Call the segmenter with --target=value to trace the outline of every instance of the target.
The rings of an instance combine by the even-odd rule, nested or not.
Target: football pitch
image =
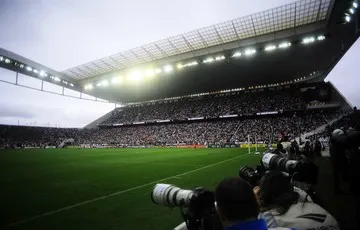
[[[213,190],[219,181],[225,177],[238,176],[239,168],[244,165],[254,166],[258,164],[260,156],[247,153],[248,149],[154,149],[32,149],[0,151],[0,184],[1,188],[0,205],[0,229],[117,229],[128,230],[132,229],[165,230],[170,230],[182,222],[179,208],[172,209],[153,204],[150,198],[150,193],[156,183],[167,183],[188,189],[203,187]]]

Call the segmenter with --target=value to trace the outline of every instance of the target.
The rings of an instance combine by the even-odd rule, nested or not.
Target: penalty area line
[[[48,216],[64,211],[68,210],[104,199],[122,194],[138,189],[148,186],[171,179],[175,179],[188,174],[202,170],[208,168],[227,162],[237,159],[249,156],[251,154],[244,154],[239,156],[238,156],[215,163],[199,168],[182,173],[172,176],[154,181],[127,189],[119,191],[102,196],[81,202],[71,205],[58,209],[40,214],[20,221],[12,223],[6,226],[6,228],[9,228],[17,226],[23,224]]]

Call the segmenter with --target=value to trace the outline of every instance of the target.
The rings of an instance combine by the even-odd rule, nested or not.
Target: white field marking
[[[230,161],[244,157],[250,156],[250,154],[244,154],[239,156],[238,156],[225,160],[212,164],[199,168],[182,173],[169,177],[137,186],[127,189],[119,191],[102,196],[92,199],[71,205],[58,209],[40,214],[20,221],[9,224],[6,228],[10,228],[16,226],[30,222],[43,217],[48,216],[64,211],[91,203],[108,198],[114,196],[122,194],[151,185],[171,179],[179,177],[208,168],[214,166]]]
[[[151,165],[168,166],[185,166],[198,167],[202,167],[207,165],[200,165],[184,164],[175,164],[161,163],[157,163],[141,162],[127,161],[123,161],[121,160],[119,161],[112,161],[116,163],[118,162],[120,163],[137,164],[146,164]]]

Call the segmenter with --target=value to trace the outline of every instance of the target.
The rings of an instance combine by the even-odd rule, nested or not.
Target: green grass
[[[150,193],[157,180],[164,180],[160,183],[167,183],[174,184],[183,188],[193,188],[201,186],[212,190],[221,179],[230,176],[237,176],[239,168],[243,165],[256,165],[259,161],[259,157],[251,154],[246,154],[247,149],[184,149],[36,149],[24,150],[0,151],[0,183],[1,187],[0,206],[0,228],[17,229],[126,229],[171,229],[182,222],[179,209],[171,209],[153,204],[150,199]],[[120,191],[124,191],[119,194],[43,216],[34,219],[11,227],[9,225],[29,218]],[[177,177],[172,177],[181,174]]]

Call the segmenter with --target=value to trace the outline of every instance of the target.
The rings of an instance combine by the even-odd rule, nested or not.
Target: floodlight
[[[159,68],[156,68],[155,71],[156,74],[158,74],[162,72],[163,71]]]
[[[242,53],[240,52],[236,52],[231,56],[234,57],[241,57],[242,55]]]
[[[254,49],[248,49],[246,50],[245,51],[245,55],[248,56],[256,53],[256,50]]]
[[[317,40],[322,41],[320,40],[325,40],[325,36],[321,35],[317,37]]]
[[[177,66],[178,69],[181,69],[185,66],[180,63],[178,63]]]
[[[28,66],[26,68],[27,71],[32,71],[32,67]]]
[[[103,80],[101,83],[101,86],[106,87],[108,86],[108,81],[107,80]]]
[[[72,83],[69,84],[71,85],[69,86],[74,87],[74,84]]]
[[[37,69],[33,69],[34,74],[35,73],[38,73],[38,70]]]
[[[2,56],[0,56],[0,61],[3,61],[4,59],[4,57]]]
[[[6,65],[7,64],[11,63],[11,60],[7,58],[5,60]]]
[[[220,56],[215,57],[216,62],[217,61],[220,61],[225,59],[225,56],[222,55]]]
[[[135,71],[131,72],[128,76],[128,78],[131,82],[132,81],[136,82],[142,80],[143,76],[143,74],[139,71]]]
[[[291,43],[289,42],[284,42],[278,45],[280,46],[277,47],[284,49],[282,48],[287,48],[291,46]]]
[[[55,76],[54,81],[59,82],[62,80],[58,77],[56,77]]]
[[[155,73],[153,69],[147,69],[145,73],[145,74],[147,77],[151,77],[155,75]]]
[[[303,44],[307,44],[312,43],[316,40],[315,39],[314,37],[306,37],[308,38],[304,38],[302,42]]]
[[[47,77],[48,76],[45,71],[41,70],[39,73],[39,76],[42,77]]]
[[[274,45],[270,45],[265,47],[265,51],[271,51],[276,49],[276,46]]]
[[[353,3],[353,7],[356,8],[358,8],[358,4],[355,0]]]
[[[210,57],[206,59],[202,62],[205,63],[212,63],[214,60],[214,58]]]
[[[86,90],[90,90],[93,89],[93,85],[92,84],[89,84],[85,85],[84,89]]]
[[[121,84],[122,82],[122,78],[120,77],[113,77],[111,81],[113,84]]]
[[[169,72],[173,71],[173,67],[170,65],[166,65],[162,68],[164,68],[164,71],[168,73]]]
[[[194,62],[190,62],[184,65],[185,66],[189,67],[187,66],[193,66],[198,65],[198,62],[196,61],[192,61]]]
[[[345,17],[345,21],[348,22],[352,21],[351,20],[351,16],[350,15],[346,15]]]
[[[350,8],[349,10],[350,14],[354,14],[355,12],[354,8]]]
[[[19,66],[20,68],[24,68],[24,64],[20,64]]]

